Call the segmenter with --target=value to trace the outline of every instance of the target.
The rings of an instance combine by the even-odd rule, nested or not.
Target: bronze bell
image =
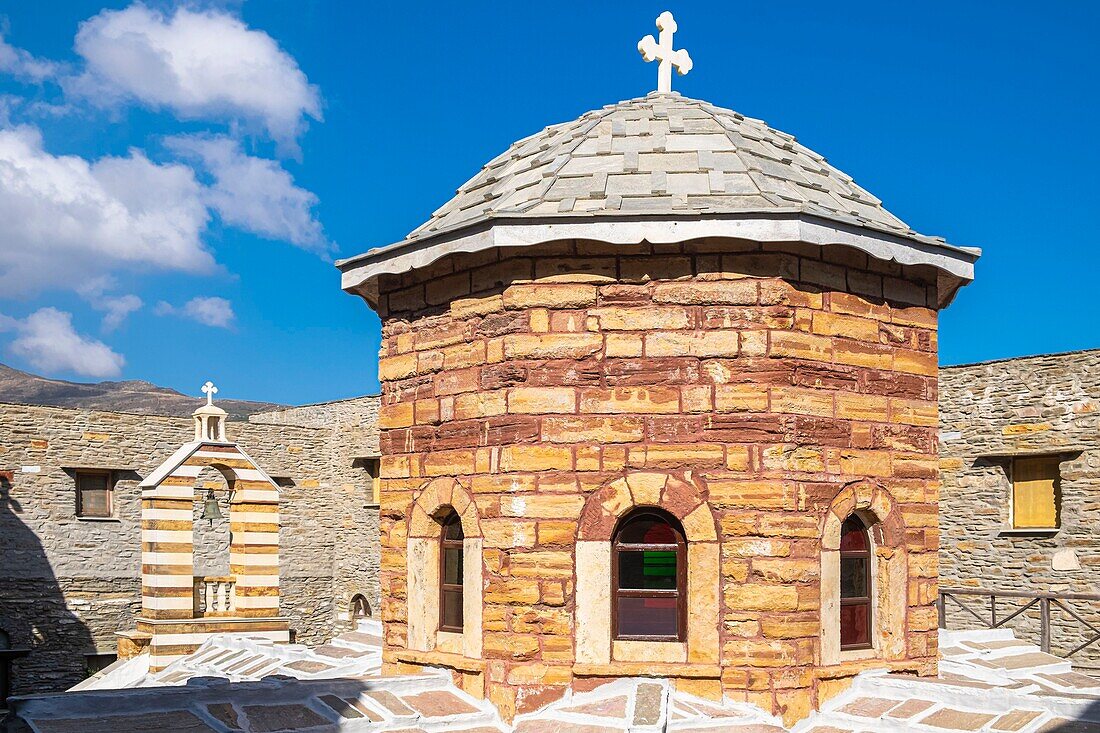
[[[219,520],[223,518],[222,514],[213,490],[209,490],[207,494],[202,512],[201,519],[209,520],[212,524],[214,520]]]

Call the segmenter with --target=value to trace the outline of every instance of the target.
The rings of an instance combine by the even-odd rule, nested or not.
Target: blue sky
[[[0,3],[0,362],[70,380],[144,379],[192,393],[209,377],[220,383],[221,395],[301,404],[376,391],[377,319],[364,303],[341,292],[332,260],[401,239],[510,142],[545,126],[654,89],[656,68],[641,61],[635,47],[661,10],[672,9],[680,25],[675,45],[690,50],[695,70],[673,82],[678,91],[763,119],[821,153],[917,230],[984,250],[975,283],[965,288],[940,320],[942,364],[1100,346],[1095,254],[1100,152],[1097,138],[1100,11],[1093,3],[702,3],[422,3],[389,4],[283,0],[219,3]]]

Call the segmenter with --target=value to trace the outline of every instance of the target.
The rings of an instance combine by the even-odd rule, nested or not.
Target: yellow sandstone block
[[[561,387],[519,387],[508,390],[508,413],[520,414],[572,413],[576,411],[577,394],[573,388]]]

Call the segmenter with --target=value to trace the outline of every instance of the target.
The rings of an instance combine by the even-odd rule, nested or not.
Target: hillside
[[[46,378],[0,364],[0,402],[94,409],[172,416],[189,416],[201,403],[201,397],[185,395],[177,391],[139,380],[80,383]],[[217,405],[229,412],[231,419],[244,419],[250,414],[284,407],[279,404],[241,400],[217,399]]]

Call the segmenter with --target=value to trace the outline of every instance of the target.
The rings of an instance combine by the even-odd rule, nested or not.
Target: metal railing
[[[981,589],[940,588],[937,604],[940,628],[947,628],[948,601],[989,629],[1001,628],[1014,619],[1021,618],[1032,608],[1038,608],[1040,647],[1042,651],[1067,659],[1100,641],[1100,629],[1071,606],[1072,602],[1100,602],[1100,594],[1055,593],[1022,591],[1004,591]],[[1052,612],[1058,610],[1082,626],[1086,640],[1066,652],[1052,652]],[[974,606],[980,604],[963,602],[960,597],[970,597],[988,599],[988,609],[983,601],[976,611]],[[1098,666],[1074,665],[1087,670],[1100,670]],[[999,599],[1006,602],[999,610],[998,605]]]
[[[194,578],[194,617],[223,616],[232,614],[235,608],[235,578],[227,576],[200,576]]]

